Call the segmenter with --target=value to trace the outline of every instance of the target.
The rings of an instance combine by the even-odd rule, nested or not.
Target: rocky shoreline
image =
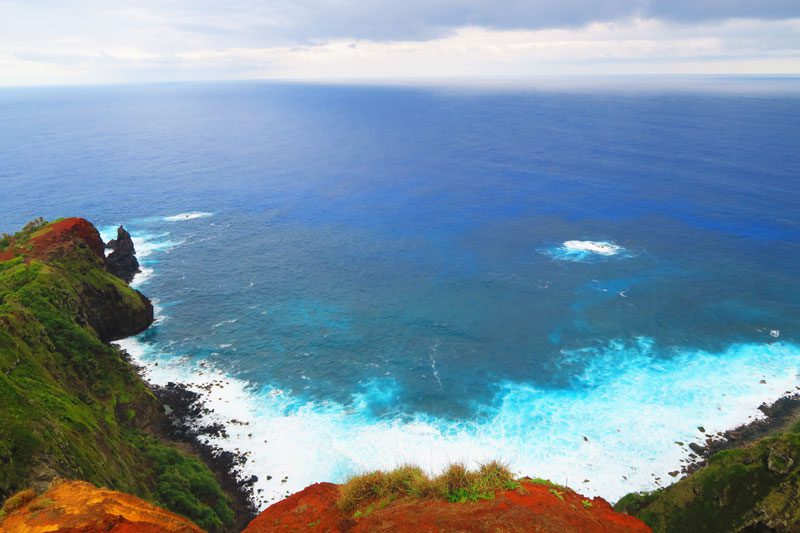
[[[239,474],[247,459],[245,454],[232,452],[210,444],[206,436],[225,436],[225,430],[221,423],[203,427],[199,421],[208,408],[204,406],[201,395],[189,389],[185,384],[169,382],[164,386],[147,383],[149,387],[164,409],[164,416],[159,424],[152,429],[161,436],[173,442],[181,444],[184,448],[198,456],[215,475],[220,485],[231,498],[231,507],[235,513],[237,530],[243,529],[258,513],[253,485],[257,480],[256,475],[245,479]],[[143,380],[147,382],[141,367],[135,363],[127,352],[120,349],[125,359],[136,368]]]
[[[795,392],[786,395],[770,404],[764,403],[757,408],[766,416],[731,429],[707,436],[704,447],[695,443],[688,444],[691,450],[690,461],[682,467],[680,474],[691,474],[706,465],[709,458],[719,452],[748,445],[772,433],[783,429],[800,420],[800,393]]]
[[[172,440],[186,444],[215,474],[221,486],[233,499],[231,506],[236,514],[237,522],[242,528],[258,514],[252,485],[259,479],[255,476],[243,478],[239,473],[248,459],[244,454],[232,452],[210,444],[204,436],[223,433],[225,428],[218,424],[211,426],[200,426],[198,421],[205,408],[199,394],[190,390],[183,384],[170,382],[165,386],[150,386],[159,401],[168,409],[167,417],[170,423],[163,429],[167,436]]]

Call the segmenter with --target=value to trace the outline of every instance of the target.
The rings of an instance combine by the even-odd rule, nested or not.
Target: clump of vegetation
[[[48,224],[48,222],[42,217],[37,217],[26,224],[22,229],[21,233],[32,233]]]
[[[48,225],[47,221],[41,217],[39,217],[25,224],[22,230],[14,235],[12,235],[5,233],[0,234],[0,251],[4,251],[12,245],[20,245],[25,243],[39,230]]]
[[[46,509],[51,507],[56,504],[52,499],[44,497],[40,497],[31,503],[28,509],[32,512],[34,512]]]
[[[12,236],[9,234],[4,232],[0,234],[0,251],[4,251],[6,249],[10,246],[12,241]]]
[[[532,484],[543,485],[558,488],[562,488],[562,486],[551,481],[546,479],[536,477],[538,478],[525,478],[525,482],[526,481]]]
[[[345,512],[349,512],[368,502],[376,502],[380,506],[386,505],[395,499],[403,497],[440,499],[456,503],[473,502],[483,499],[492,499],[497,491],[517,489],[521,484],[503,463],[493,461],[480,466],[477,471],[470,471],[461,463],[450,464],[439,476],[429,477],[420,467],[405,465],[388,472],[375,471],[352,478],[341,487],[337,506]],[[376,504],[374,503],[364,510],[357,511],[358,517],[365,516],[373,511]]]
[[[0,510],[0,516],[4,516],[22,507],[36,498],[36,493],[31,489],[24,489],[7,498]]]

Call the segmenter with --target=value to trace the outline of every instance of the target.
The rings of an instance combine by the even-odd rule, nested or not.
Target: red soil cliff
[[[61,481],[55,483],[40,496],[9,512],[0,521],[0,531],[7,533],[25,533],[54,532],[58,533],[97,532],[132,533],[202,533],[201,529],[186,519],[144,501],[137,497],[105,489],[99,489],[88,483],[80,481]]]
[[[72,217],[49,224],[40,230],[33,233],[28,241],[21,243],[12,242],[8,248],[0,253],[0,261],[8,260],[19,254],[23,254],[28,258],[45,258],[56,250],[63,249],[78,240],[82,241],[100,258],[104,257],[104,244],[96,228],[89,222],[82,218]]]
[[[335,506],[339,493],[337,485],[328,483],[315,484],[269,507],[250,523],[244,533],[289,532],[295,531],[424,533],[431,532],[548,532],[559,533],[650,532],[650,528],[638,519],[628,515],[615,512],[607,501],[600,498],[588,499],[570,490],[523,480],[521,488],[497,493],[494,499],[468,503],[452,503],[441,501],[408,498],[396,500],[382,508],[376,504],[371,512],[362,512],[360,518],[345,514]]]

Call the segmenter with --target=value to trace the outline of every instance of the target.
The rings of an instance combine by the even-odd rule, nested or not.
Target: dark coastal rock
[[[140,272],[140,266],[135,254],[135,249],[133,241],[130,235],[121,225],[117,231],[117,238],[112,240],[107,243],[107,248],[114,250],[107,256],[106,261],[109,272],[124,280],[129,283],[133,280],[136,274]]]
[[[735,428],[723,432],[714,438],[704,447],[700,447],[702,451],[698,453],[699,457],[694,457],[692,461],[681,470],[685,473],[693,473],[706,464],[706,460],[718,452],[739,447],[750,444],[767,435],[786,426],[794,421],[800,420],[800,394],[790,394],[779,399],[771,404],[762,404],[758,409],[764,413],[765,417],[747,423]]]
[[[83,306],[81,314],[82,319],[94,329],[102,341],[109,342],[125,338],[140,333],[148,328],[154,322],[154,309],[150,300],[137,291],[133,291],[135,298],[131,298],[116,287],[112,285],[101,287],[95,287],[88,284],[80,287],[79,291]]]
[[[687,446],[697,454],[702,456],[705,450],[706,449],[702,446],[696,443],[691,443]]]

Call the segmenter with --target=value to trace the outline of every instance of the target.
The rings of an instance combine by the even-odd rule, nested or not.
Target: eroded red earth
[[[643,532],[652,531],[643,522],[631,516],[615,512],[609,503],[601,498],[588,499],[568,489],[524,481],[519,489],[497,493],[494,499],[468,503],[452,503],[441,501],[413,499],[399,499],[379,509],[376,504],[371,512],[361,511],[366,515],[356,519],[353,514],[346,515],[334,505],[338,496],[338,485],[327,483],[315,484],[267,508],[245,529],[246,533],[310,531],[341,532],[390,532],[405,533],[450,532],[550,532],[555,533],[578,532],[584,533]]]
[[[73,217],[64,219],[50,224],[35,232],[28,241],[20,243],[14,242],[5,250],[0,253],[0,261],[4,261],[21,254],[28,258],[45,258],[54,252],[74,243],[76,239],[82,240],[94,252],[100,257],[104,257],[104,244],[96,228],[89,222],[82,218]]]
[[[96,487],[89,483],[80,481],[55,481],[48,490],[33,500],[7,514],[0,522],[0,531],[7,533],[91,533],[95,532],[122,533],[202,533],[201,529],[188,520],[131,495]]]

